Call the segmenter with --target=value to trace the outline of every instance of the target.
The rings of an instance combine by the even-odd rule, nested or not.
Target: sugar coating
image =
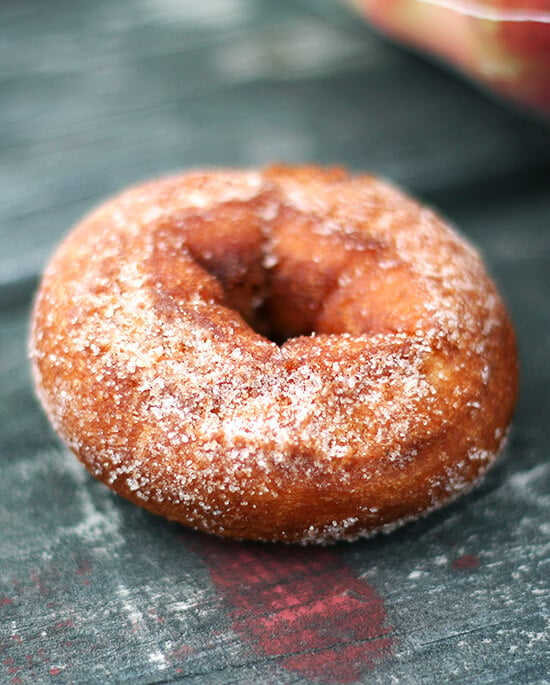
[[[487,469],[502,446],[515,400],[517,377],[514,337],[504,307],[475,250],[437,217],[388,184],[369,176],[348,177],[344,172],[282,167],[256,173],[231,170],[200,172],[158,181],[130,190],[99,208],[69,235],[47,269],[35,304],[31,337],[31,354],[38,393],[57,432],[94,475],[131,501],[195,528],[233,537],[313,543],[356,538],[391,529],[465,492]]]

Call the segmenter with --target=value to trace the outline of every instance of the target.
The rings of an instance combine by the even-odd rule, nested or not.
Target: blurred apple
[[[495,92],[550,117],[550,0],[347,0],[384,33],[404,43],[439,57]]]

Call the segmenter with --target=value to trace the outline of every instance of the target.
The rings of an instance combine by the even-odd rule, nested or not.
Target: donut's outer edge
[[[389,530],[439,507],[472,488],[492,464],[504,445],[517,394],[518,379],[516,342],[508,314],[476,251],[435,215],[388,184],[369,176],[350,177],[342,170],[278,167],[263,172],[227,170],[188,173],[135,187],[110,200],[84,219],[59,247],[44,275],[33,309],[30,347],[36,391],[56,431],[93,475],[121,495],[155,513],[200,530],[234,538],[307,543],[351,540]],[[269,287],[278,295],[271,314],[288,333],[310,312],[320,330],[315,336],[297,334],[280,347],[248,326]],[[292,313],[292,297],[303,307]]]

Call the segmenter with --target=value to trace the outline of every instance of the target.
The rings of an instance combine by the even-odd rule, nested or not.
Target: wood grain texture
[[[546,128],[498,105],[438,69],[382,41],[353,16],[328,0],[124,0],[120,1],[6,0],[0,4],[0,507],[0,683],[305,683],[309,682],[422,683],[547,683],[550,670],[549,626],[550,386],[550,193],[550,138]],[[435,204],[482,249],[508,303],[517,328],[522,362],[522,392],[509,449],[478,490],[449,508],[390,536],[321,551],[231,544],[193,534],[122,501],[94,480],[60,447],[34,399],[25,350],[30,299],[41,269],[58,240],[85,211],[126,184],[175,169],[209,165],[255,165],[275,159],[345,164],[393,178]]]

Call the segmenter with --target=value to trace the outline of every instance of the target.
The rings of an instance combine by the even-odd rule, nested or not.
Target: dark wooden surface
[[[325,0],[3,0],[0,7],[0,683],[381,683],[549,683],[550,453],[550,139],[547,128],[499,105],[443,71],[382,41],[346,10]],[[393,178],[436,206],[481,247],[508,303],[517,327],[522,359],[522,391],[509,449],[478,490],[448,508],[387,537],[320,550],[225,543],[186,531],[126,503],[89,477],[57,441],[34,399],[25,351],[30,301],[38,276],[55,244],[84,211],[129,183],[175,169],[205,165],[257,165],[273,160],[338,162]]]

